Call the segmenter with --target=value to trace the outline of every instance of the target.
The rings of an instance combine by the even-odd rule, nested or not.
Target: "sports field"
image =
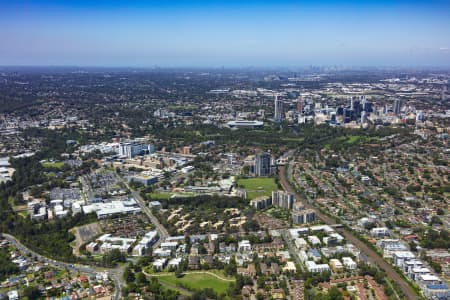
[[[65,163],[63,162],[45,162],[41,164],[44,166],[42,167],[47,168],[54,168],[59,169],[63,167]]]
[[[247,193],[247,198],[250,200],[262,196],[271,196],[272,191],[275,191],[279,189],[276,183],[274,178],[251,178],[247,179],[241,179],[237,181],[238,186],[242,186],[246,189]]]
[[[174,274],[157,276],[158,280],[164,283],[175,285],[181,284],[184,287],[191,290],[201,290],[207,288],[212,288],[217,294],[225,293],[232,280],[223,280],[217,277],[212,274],[204,273],[186,273],[182,278],[177,278]]]

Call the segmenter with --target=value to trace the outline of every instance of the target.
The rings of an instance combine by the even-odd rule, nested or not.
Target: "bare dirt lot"
[[[75,236],[76,237],[75,242],[73,246],[73,251],[74,255],[79,255],[79,250],[80,246],[87,242],[91,240],[102,232],[102,230],[98,222],[97,222],[85,225],[71,229],[71,231]]]

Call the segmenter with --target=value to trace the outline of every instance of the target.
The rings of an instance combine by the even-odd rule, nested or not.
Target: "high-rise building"
[[[401,104],[402,106],[401,99],[396,98],[398,99],[395,99],[394,104],[393,111],[395,115],[399,115],[401,110]]]
[[[373,111],[373,105],[372,103],[368,101],[364,101],[362,104],[362,110],[368,113],[374,112]]]
[[[271,174],[271,162],[272,158],[270,153],[260,153],[256,155],[255,161],[254,172],[256,176],[265,177],[270,176]]]
[[[311,223],[315,221],[315,214],[314,210],[308,209],[305,210],[292,212],[292,219],[294,224],[304,224]]]
[[[284,102],[281,100],[279,100],[277,95],[275,95],[274,106],[275,106],[274,119],[275,122],[282,122],[284,118]]]
[[[330,120],[332,123],[336,123],[336,112],[331,112],[330,115]]]
[[[359,100],[354,100],[353,103],[353,110],[355,114],[355,118],[360,116],[361,111],[362,107],[362,105],[361,105]]]
[[[354,115],[354,111],[352,109],[344,108],[343,112],[344,118],[344,122],[347,123],[351,122],[353,119]]]
[[[283,208],[288,209],[292,209],[294,202],[294,198],[293,194],[290,194],[284,191],[273,191],[272,194],[272,205],[274,206]]]
[[[295,202],[293,206],[292,214],[292,219],[294,224],[304,224],[311,223],[315,221],[315,211],[311,209],[306,209],[301,202]]]
[[[303,113],[303,100],[301,96],[298,98],[297,105],[297,112],[299,113]]]
[[[361,124],[363,124],[367,122],[367,113],[366,111],[362,111],[361,115],[361,119],[360,120]]]

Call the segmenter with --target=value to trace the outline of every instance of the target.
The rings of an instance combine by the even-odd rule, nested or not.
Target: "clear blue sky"
[[[134,1],[104,0],[66,1],[62,0],[44,1],[0,0],[0,65],[67,65],[90,66],[169,66],[204,67],[269,66],[340,65],[365,66],[450,66],[450,1],[425,0],[421,1],[384,0],[334,1],[248,1],[242,0],[184,1],[170,0],[152,1],[138,0]]]

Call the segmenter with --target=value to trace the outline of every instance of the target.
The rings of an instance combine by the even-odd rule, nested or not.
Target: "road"
[[[91,266],[75,264],[71,264],[55,260],[49,258],[39,254],[28,248],[13,236],[8,234],[2,233],[1,236],[7,240],[22,253],[29,254],[33,257],[56,268],[65,269],[91,275],[94,275],[101,272],[108,272],[109,275],[113,280],[115,284],[115,294],[111,297],[115,300],[119,300],[121,297],[121,291],[124,284],[123,281],[123,277],[124,267],[118,267],[113,269],[101,268]]]
[[[305,268],[303,263],[300,259],[298,255],[294,245],[293,244],[292,240],[288,235],[288,231],[283,229],[282,231],[282,235],[283,239],[287,245],[288,246],[288,250],[292,258],[293,258],[303,271],[305,271]]]
[[[165,240],[169,235],[169,234],[166,229],[153,214],[150,209],[146,204],[144,200],[138,192],[130,187],[126,181],[122,179],[122,181],[130,191],[133,197],[146,215],[156,228],[159,234],[159,239],[153,246],[153,248],[157,248],[161,242]]]
[[[384,271],[390,279],[396,283],[405,295],[406,299],[420,299],[415,292],[394,269],[390,264],[389,264],[373,250],[351,233],[348,229],[343,228],[338,230],[344,237],[358,248],[368,257],[368,261],[376,265]],[[297,201],[303,202],[304,206],[315,210],[316,216],[328,225],[332,225],[336,223],[335,219],[332,218],[327,215],[322,213],[313,206],[305,202],[297,193],[286,176],[286,166],[281,166],[278,171],[280,182],[285,191],[292,193]]]

